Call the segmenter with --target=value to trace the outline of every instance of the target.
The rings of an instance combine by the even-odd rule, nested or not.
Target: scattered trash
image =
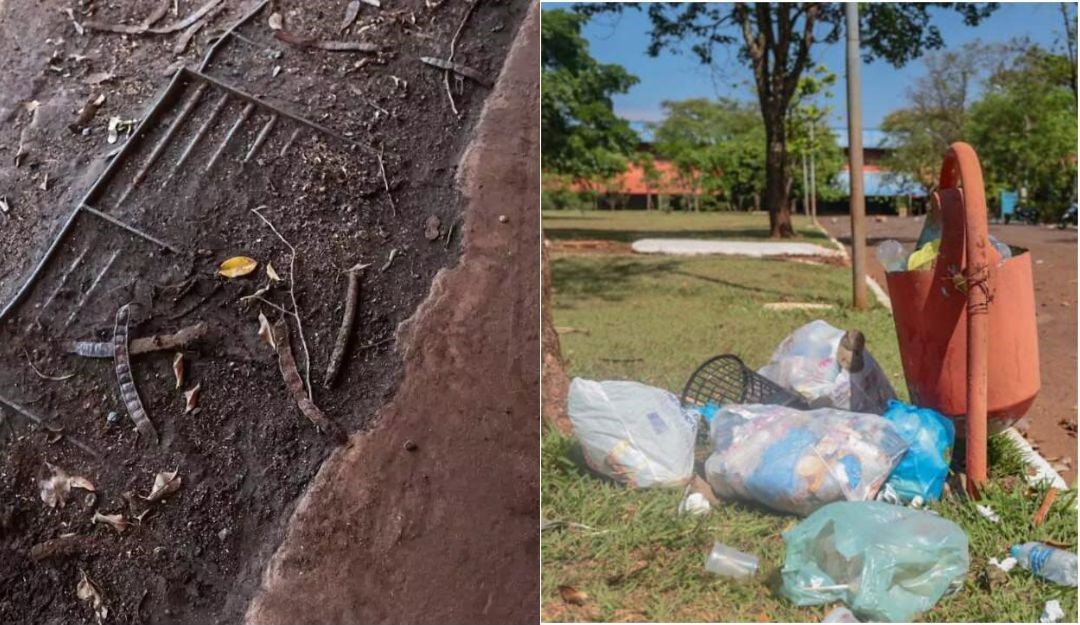
[[[118,117],[110,117],[107,130],[107,142],[114,145],[117,141],[119,136],[119,127],[122,120]]]
[[[831,611],[821,622],[824,623],[858,623],[860,622],[850,610],[845,607],[841,606]]]
[[[1010,556],[1000,561],[995,557],[991,557],[988,562],[991,565],[1007,573],[1013,569],[1018,563],[1016,559]]]
[[[375,53],[379,49],[376,44],[351,41],[328,41],[311,39],[302,37],[284,30],[276,30],[274,34],[275,38],[286,43],[300,47],[315,48],[327,51]]]
[[[134,355],[158,351],[177,349],[183,347],[204,337],[209,329],[204,321],[185,327],[170,335],[159,335],[135,339],[130,341],[129,354]],[[83,357],[100,358],[113,358],[115,349],[113,342],[99,342],[79,341],[68,344],[67,351]]]
[[[940,253],[941,233],[939,225],[928,220],[913,252],[908,253],[900,242],[891,239],[884,241],[876,246],[875,254],[887,272],[897,272],[929,270]],[[998,254],[1001,260],[1012,258],[1012,248],[991,235],[988,238],[991,245]]]
[[[329,388],[337,377],[343,363],[345,354],[353,328],[359,297],[360,287],[363,270],[371,265],[358,263],[348,270],[348,285],[343,318],[336,338],[330,361],[328,365],[324,380],[324,386]]]
[[[175,390],[178,390],[182,387],[184,379],[184,360],[182,352],[177,352],[174,357],[173,362],[173,371],[175,379]]]
[[[705,569],[715,575],[740,579],[752,577],[758,571],[759,561],[757,556],[733,549],[717,541],[713,546],[705,562]]]
[[[593,381],[575,377],[570,386],[567,409],[576,436],[581,444],[586,462],[595,470],[621,483],[638,488],[683,485],[693,476],[694,452],[699,417],[697,411],[684,411],[676,397],[668,391],[629,381]]]
[[[885,373],[865,348],[865,340],[860,332],[854,331],[845,332],[821,320],[816,320],[797,329],[780,343],[767,364],[758,373],[783,387],[799,394],[807,400],[812,408],[828,407],[867,413],[880,414],[885,411],[888,401],[897,397]]]
[[[916,497],[923,501],[936,501],[940,498],[945,481],[948,476],[955,436],[955,426],[951,420],[931,408],[920,408],[895,400],[890,400],[886,411],[882,416],[891,423],[896,431],[910,446],[888,479],[887,486],[891,487],[903,503],[912,502]]]
[[[115,371],[120,391],[121,399],[139,433],[157,444],[159,440],[157,432],[147,415],[140,398],[132,376],[128,341],[129,305],[125,304],[117,311],[114,329],[113,344]]]
[[[150,503],[156,502],[177,491],[181,487],[182,480],[178,475],[178,471],[160,472],[156,474],[152,489],[143,499]]]
[[[898,241],[890,239],[882,242],[875,247],[875,254],[879,261],[887,272],[896,272],[905,271],[907,266],[907,254],[902,245]]]
[[[222,262],[219,267],[219,274],[227,278],[234,278],[248,275],[255,271],[259,262],[249,257],[237,256],[228,259]]]
[[[976,510],[980,515],[993,523],[1001,523],[1001,518],[990,506],[981,504],[976,504]]]
[[[1033,518],[1033,526],[1037,528],[1041,526],[1050,508],[1056,499],[1059,492],[1057,488],[1049,488],[1039,508]]]
[[[685,386],[680,400],[683,405],[700,409],[706,421],[710,422],[715,413],[723,404],[761,404],[780,405],[803,409],[809,408],[804,399],[799,395],[782,388],[749,368],[738,357],[731,354],[724,354],[710,359],[698,367],[691,375]]]
[[[968,540],[962,529],[954,523],[930,513],[878,502],[836,502],[823,507],[783,535],[786,546],[785,560],[781,573],[783,580],[782,593],[798,605],[816,605],[841,601],[864,621],[910,622],[917,613],[929,609],[943,596],[954,581],[962,579],[969,567]]]
[[[1077,568],[1078,564],[1076,554],[1038,542],[1027,542],[1020,545],[1014,545],[1010,550],[1010,555],[1015,558],[1021,567],[1030,571],[1035,576],[1055,583],[1059,585],[1077,587]]]
[[[881,416],[828,409],[804,411],[781,406],[759,405],[727,405],[717,411],[709,427],[713,451],[705,464],[705,477],[719,497],[754,501],[775,510],[806,515],[831,501],[863,501],[873,499],[907,449],[907,444]]]
[[[571,586],[565,585],[561,585],[557,587],[560,595],[564,602],[574,605],[583,606],[590,595]]]
[[[940,239],[935,239],[920,247],[909,256],[907,260],[907,271],[917,271],[931,268],[934,260],[936,259],[939,253]]]
[[[200,392],[201,390],[201,382],[194,387],[184,393],[185,399],[185,409],[184,414],[190,414],[198,410],[197,406]]]
[[[52,471],[52,476],[39,482],[40,490],[40,496],[43,502],[51,508],[64,507],[71,488],[77,488],[92,492],[96,491],[94,485],[87,478],[80,476],[71,476],[61,468],[46,462],[46,466]]]
[[[711,510],[711,505],[703,494],[696,492],[687,492],[683,499],[681,500],[677,510],[679,514],[688,514],[692,516],[698,516],[708,514]]]
[[[76,590],[78,599],[84,603],[88,603],[94,612],[96,620],[99,625],[108,617],[109,612],[98,586],[88,576],[85,571],[80,570],[81,577]]]
[[[124,518],[122,514],[117,514],[107,515],[96,511],[92,518],[92,523],[106,523],[112,527],[117,533],[122,533],[132,524]]]
[[[1059,601],[1057,599],[1048,601],[1045,605],[1039,621],[1041,623],[1058,623],[1065,615]]]

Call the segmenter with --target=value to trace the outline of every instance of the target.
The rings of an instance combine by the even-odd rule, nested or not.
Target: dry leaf
[[[40,495],[42,501],[52,508],[59,507],[63,508],[72,487],[94,492],[96,487],[87,479],[80,476],[70,476],[61,468],[46,462],[53,474],[50,478],[39,482],[41,490]]]
[[[198,400],[201,389],[201,381],[192,389],[184,393],[186,402],[185,414],[188,414],[194,411],[197,407]]]
[[[181,478],[177,475],[177,471],[171,472],[160,472],[156,474],[154,484],[152,490],[149,495],[143,498],[149,502],[155,502],[177,491],[181,485]]]
[[[244,276],[254,272],[257,267],[258,262],[248,257],[239,256],[226,259],[219,267],[219,274],[228,278],[234,278]]]
[[[561,585],[558,588],[560,594],[563,600],[567,603],[574,605],[582,606],[589,597],[588,594],[571,586]]]
[[[272,265],[269,261],[266,266],[266,273],[270,280],[277,282],[282,280]]]
[[[277,12],[270,14],[268,21],[269,27],[273,30],[281,30],[283,26],[283,20],[281,14]]]
[[[81,571],[81,578],[77,587],[77,596],[79,600],[89,603],[94,611],[97,622],[101,623],[108,617],[108,610],[104,603],[104,600],[98,587],[86,574],[85,571]]]
[[[125,519],[122,514],[116,514],[106,515],[96,511],[91,521],[96,524],[100,522],[107,523],[118,533],[122,533],[130,526],[130,522]]]
[[[259,316],[259,329],[258,334],[266,343],[276,350],[276,344],[271,326],[264,314],[260,311]]]
[[[117,141],[119,136],[119,127],[122,120],[118,117],[110,117],[107,130],[107,142],[114,145]]]
[[[177,352],[174,357],[173,364],[173,370],[176,381],[176,390],[180,389],[183,383],[184,375],[184,364],[183,355],[181,352]]]

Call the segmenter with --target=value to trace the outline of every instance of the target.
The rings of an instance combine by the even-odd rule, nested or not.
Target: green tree
[[[646,5],[652,25],[647,52],[654,56],[666,49],[678,51],[687,46],[704,64],[712,64],[715,47],[737,45],[739,58],[751,67],[765,133],[765,204],[769,211],[771,236],[776,237],[793,237],[788,198],[790,192],[787,135],[787,118],[800,78],[812,62],[811,52],[815,42],[833,43],[839,40],[844,22],[843,4],[835,3],[659,3]],[[904,3],[866,3],[860,7],[860,29],[865,61],[882,58],[895,66],[900,66],[920,56],[925,50],[940,48],[945,44],[940,31],[932,21],[932,6],[959,11],[967,25],[976,25],[996,8],[995,4],[950,3],[926,4]],[[578,10],[584,14],[621,10],[629,5],[579,5]]]
[[[636,146],[638,138],[627,121],[615,116],[611,99],[614,94],[625,92],[639,80],[619,65],[598,63],[589,53],[588,43],[581,35],[581,28],[587,17],[563,10],[541,11],[542,103],[542,167],[545,171],[587,183],[593,188],[603,187],[601,182],[625,170],[628,157]]]
[[[1049,52],[1037,46],[1031,46],[1017,56],[1010,65],[994,73],[982,98],[971,107],[966,132],[969,142],[977,148],[987,181],[988,192],[993,193],[1004,188],[1027,189],[1027,202],[1037,208],[1045,219],[1055,219],[1075,197],[1077,169],[1077,104],[1073,86],[1075,79],[1072,61],[1067,57]]]
[[[733,205],[740,205],[742,199],[761,190],[763,179],[763,130],[760,118],[753,109],[733,100],[723,99],[716,101],[699,98],[680,101],[665,101],[661,103],[665,114],[664,120],[652,126],[656,152],[675,166],[683,183],[694,191],[694,209],[700,210],[700,195],[724,195],[731,199]]]

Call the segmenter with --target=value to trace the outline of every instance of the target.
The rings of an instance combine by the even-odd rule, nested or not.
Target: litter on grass
[[[850,610],[845,607],[841,606],[831,611],[821,622],[824,623],[858,623],[860,622]]]
[[[888,408],[882,416],[891,423],[896,431],[908,444],[909,448],[889,477],[886,484],[897,496],[901,503],[933,501],[940,499],[945,481],[948,476],[955,436],[955,427],[952,421],[933,409],[917,407],[894,400],[888,402]]]
[[[860,332],[845,332],[821,320],[816,320],[797,329],[780,343],[767,364],[757,372],[784,388],[798,393],[814,408],[833,408],[878,414],[884,412],[889,401],[897,397],[883,370],[865,349],[865,340]]]
[[[1064,612],[1060,604],[1059,600],[1051,600],[1046,603],[1043,611],[1040,617],[1040,623],[1058,623],[1064,616]]]
[[[736,550],[716,541],[705,562],[705,569],[712,574],[724,577],[729,577],[737,579],[744,579],[752,577],[758,571],[759,561],[757,556]]]
[[[994,566],[1002,571],[1007,573],[1013,569],[1018,563],[1016,559],[1010,556],[1000,561],[995,557],[991,557],[988,562],[990,565]]]
[[[828,503],[847,500],[862,501],[873,499],[909,446],[881,416],[828,409],[804,411],[778,406],[756,405],[728,405],[718,411],[710,426],[710,437],[714,451],[705,464],[706,479],[719,497],[754,501],[775,510],[802,515],[808,514]]]
[[[592,381],[575,377],[570,386],[567,408],[575,435],[581,444],[586,462],[596,471],[631,487],[681,486],[693,477],[694,449],[700,417],[697,412],[684,410],[675,395],[667,391],[635,382],[621,381]]]
[[[841,601],[864,621],[909,622],[919,613],[933,607],[954,582],[961,580],[969,568],[968,540],[963,530],[953,522],[929,513],[878,502],[839,502],[823,507],[783,535],[786,551],[782,574],[782,594],[798,605],[817,605]]]
[[[698,516],[708,514],[711,510],[711,505],[702,493],[695,492],[688,492],[680,502],[678,509],[678,514],[688,514],[692,516]]]

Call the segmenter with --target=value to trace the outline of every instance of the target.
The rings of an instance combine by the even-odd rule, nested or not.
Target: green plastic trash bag
[[[782,536],[787,548],[782,572],[783,594],[798,605],[815,605],[843,601],[862,621],[909,622],[918,613],[932,607],[946,592],[951,584],[962,579],[969,567],[968,540],[962,529],[954,523],[931,513],[879,502],[837,502],[822,507]]]

